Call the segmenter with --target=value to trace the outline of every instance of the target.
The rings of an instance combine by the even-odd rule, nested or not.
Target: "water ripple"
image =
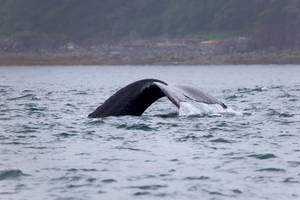
[[[142,124],[131,124],[133,125],[123,124],[117,125],[117,128],[121,129],[132,130],[150,131],[152,131],[156,130],[155,128],[151,128],[149,125],[141,123]]]
[[[261,160],[270,159],[275,158],[277,157],[273,154],[253,154],[248,156],[251,157]]]
[[[11,101],[18,100],[28,99],[33,100],[40,100],[40,98],[39,98],[34,94],[24,94],[26,95],[17,96],[19,97],[8,98],[7,100]]]
[[[0,181],[6,180],[17,179],[23,176],[29,176],[25,174],[20,170],[10,169],[12,170],[4,170],[0,171]]]
[[[157,184],[153,185],[149,185],[135,186],[134,186],[127,187],[133,189],[148,190],[157,190],[168,187],[168,185],[162,185]]]
[[[262,199],[299,199],[300,167],[300,99],[299,66],[179,66],[175,68],[171,66],[156,67],[128,66],[40,67],[10,67],[0,67],[1,81],[0,96],[0,199],[29,199],[33,197],[41,199],[178,199],[186,200],[195,199]],[[173,84],[190,84],[199,87],[216,97],[227,105],[242,114],[232,114],[180,116],[175,106],[170,103],[166,97],[153,104],[141,117],[110,117],[102,119],[90,119],[86,116],[122,86],[146,76],[156,77]]]
[[[285,169],[275,168],[264,168],[256,170],[256,171],[260,172],[265,172],[263,171],[268,172],[285,172],[286,170]]]

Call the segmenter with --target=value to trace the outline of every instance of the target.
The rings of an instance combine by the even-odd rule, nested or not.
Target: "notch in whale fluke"
[[[153,103],[163,97],[167,97],[178,109],[180,106],[180,102],[183,102],[189,100],[207,104],[219,104],[226,110],[227,106],[213,97],[195,88],[189,86],[185,86],[171,87],[166,83],[162,81],[155,79],[144,79],[132,83],[126,86],[118,91],[109,98],[93,112],[88,115],[89,118],[101,118],[111,116],[123,116],[127,115],[136,116],[141,116],[148,107]]]

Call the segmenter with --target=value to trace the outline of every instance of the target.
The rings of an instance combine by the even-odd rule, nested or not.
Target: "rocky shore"
[[[39,40],[35,39],[30,40],[27,38],[20,40],[0,40],[0,65],[96,65],[215,65],[238,64],[300,64],[300,49],[278,49],[272,48],[261,50],[254,50],[249,43],[249,39],[241,37],[233,40],[216,40],[204,41],[192,39],[154,40],[128,40],[116,42],[91,41],[82,43],[78,42],[63,41],[59,42],[42,39]]]

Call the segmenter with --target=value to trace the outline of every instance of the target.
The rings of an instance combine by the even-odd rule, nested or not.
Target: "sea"
[[[149,200],[195,200],[199,199],[218,200],[236,199],[251,200],[279,200],[300,199],[300,65],[211,65],[208,66],[0,66],[0,200],[7,200]],[[196,87],[223,102],[227,105],[231,112],[221,112],[215,110],[208,112],[181,112],[166,98],[162,98],[150,106],[141,117],[129,116],[92,119],[86,117],[119,89],[135,81],[146,78],[153,78],[161,80],[171,85],[187,85]]]

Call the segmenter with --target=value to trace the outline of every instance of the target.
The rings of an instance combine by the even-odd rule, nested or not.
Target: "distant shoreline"
[[[114,58],[106,56],[92,55],[64,55],[52,57],[36,56],[14,56],[10,55],[6,57],[2,55],[0,58],[0,66],[7,66],[18,65],[22,66],[33,65],[223,65],[256,64],[300,64],[300,51],[291,52],[292,51],[288,50],[276,52],[256,51],[247,53],[239,53],[218,55],[214,55],[200,56],[196,58],[191,59],[188,57],[174,58],[169,58],[170,55],[162,55],[158,57],[151,57],[151,59],[146,59],[141,58],[136,60],[131,59],[129,60],[123,60],[120,58]]]
[[[45,47],[39,48],[32,44],[35,48],[20,47],[12,49],[0,49],[0,66],[23,65],[23,66],[30,65],[218,65],[253,64],[300,64],[300,49],[279,49],[271,48],[263,50],[252,50],[247,39],[242,38],[236,40],[214,41],[183,40],[159,41],[139,40],[127,41],[122,43],[112,44],[105,44],[81,45],[73,43],[69,43],[59,48],[51,48]]]

